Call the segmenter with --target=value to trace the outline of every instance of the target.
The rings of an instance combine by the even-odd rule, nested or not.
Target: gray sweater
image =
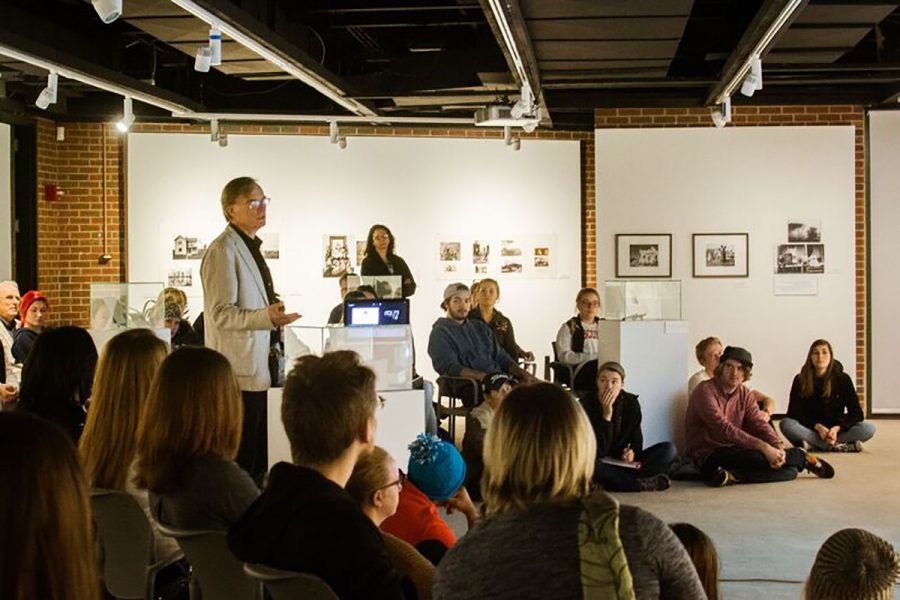
[[[494,599],[507,598],[519,600],[582,599],[577,538],[577,526],[581,505],[544,505],[533,508],[526,513],[504,514],[483,519],[450,550],[438,566],[434,586],[434,600]],[[706,596],[689,556],[668,526],[655,516],[639,508],[622,505],[620,509],[619,530],[638,600],[665,599],[704,600]]]
[[[150,493],[150,506],[154,517],[163,524],[182,529],[227,531],[256,499],[260,495],[260,491],[246,472],[241,469],[236,463],[217,456],[206,456],[194,460],[186,467],[182,477],[182,484],[177,488],[164,494]]]

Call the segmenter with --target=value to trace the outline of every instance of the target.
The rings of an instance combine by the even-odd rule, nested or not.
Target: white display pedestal
[[[683,447],[684,416],[687,402],[687,380],[685,375],[688,371],[687,354],[685,350],[690,345],[687,321],[601,321],[599,332],[600,345],[599,364],[609,360],[621,363],[626,372],[625,389],[639,396],[642,410],[642,429],[645,447],[664,441],[673,441],[681,451]]]
[[[385,399],[385,407],[377,412],[378,422],[375,443],[383,448],[392,455],[401,469],[406,470],[409,459],[409,451],[407,447],[425,427],[424,390],[403,390],[401,391],[383,391],[378,394]],[[281,419],[282,388],[271,388],[268,392],[268,449],[269,467],[280,461],[291,462],[290,446]]]

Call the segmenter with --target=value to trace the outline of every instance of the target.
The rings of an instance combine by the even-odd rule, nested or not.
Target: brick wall
[[[121,143],[110,124],[65,124],[65,141],[56,141],[56,123],[40,118],[37,126],[38,144],[37,212],[38,230],[38,287],[48,295],[52,303],[53,323],[87,325],[88,319],[89,285],[90,281],[121,281],[124,275],[123,253],[125,224],[123,217],[120,179]],[[57,185],[61,193],[57,201],[49,202],[44,199],[44,185]],[[107,265],[100,265],[99,256],[108,252],[113,258]],[[106,226],[104,232],[104,203]]]
[[[865,165],[866,161],[865,114],[863,107],[847,105],[817,106],[788,106],[733,107],[733,122],[726,126],[820,126],[851,125],[855,127],[855,241],[856,249],[855,268],[856,290],[856,385],[861,403],[865,406],[866,343],[867,339],[866,300],[866,186]],[[708,109],[617,108],[619,109],[595,109],[595,125],[597,129],[623,128],[684,127],[713,127]],[[584,243],[596,244],[596,233],[591,229],[593,239]],[[591,264],[596,265],[596,259]]]

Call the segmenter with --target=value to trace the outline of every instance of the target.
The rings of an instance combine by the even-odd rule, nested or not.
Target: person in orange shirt
[[[480,517],[464,485],[467,466],[455,446],[434,436],[421,433],[410,446],[411,454],[408,467],[407,479],[402,488],[396,512],[381,523],[381,529],[409,543],[434,564],[438,564],[447,550],[456,544],[456,535],[439,514],[438,506],[444,506],[449,515],[458,510],[464,514],[470,529]]]

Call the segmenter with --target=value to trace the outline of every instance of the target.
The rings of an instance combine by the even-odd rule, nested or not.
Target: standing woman
[[[376,224],[370,228],[368,235],[365,255],[361,267],[361,275],[365,276],[372,275],[399,275],[402,279],[402,296],[406,298],[411,296],[415,293],[417,285],[406,262],[399,256],[394,254],[395,244],[395,238],[386,225]]]
[[[534,361],[534,356],[532,352],[524,350],[517,344],[512,324],[508,317],[495,308],[496,303],[499,299],[499,285],[497,281],[491,278],[486,278],[477,283],[477,292],[472,294],[476,305],[469,313],[469,318],[483,321],[491,328],[499,344],[513,360],[523,359],[527,361]]]
[[[807,358],[799,374],[795,376],[791,390],[787,417],[781,420],[780,425],[783,434],[794,446],[803,447],[804,442],[818,451],[858,452],[862,451],[862,442],[868,441],[875,434],[875,425],[865,421],[852,380],[843,370],[842,364],[833,358],[831,343],[821,338],[813,342],[808,352]]]

